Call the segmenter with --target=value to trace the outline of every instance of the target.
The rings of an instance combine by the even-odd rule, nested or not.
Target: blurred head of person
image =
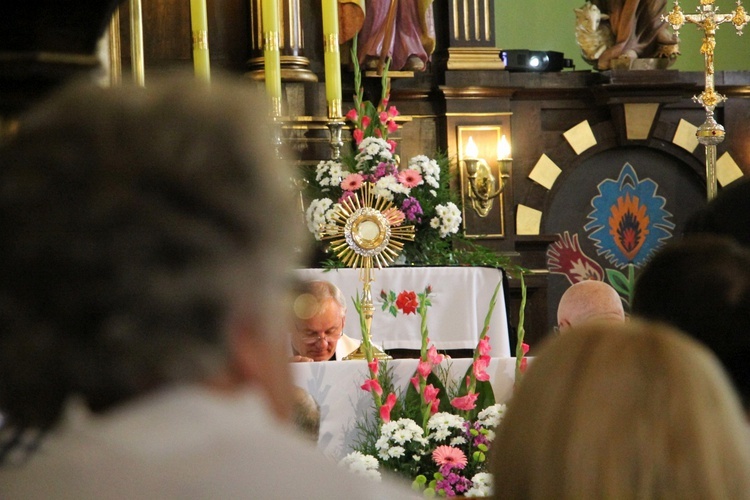
[[[564,292],[558,305],[557,315],[558,329],[562,331],[587,321],[596,320],[602,320],[625,321],[625,314],[621,298],[615,289],[607,283],[597,280],[583,280],[572,285]]]
[[[572,328],[569,334],[551,337],[542,347],[517,387],[498,430],[490,461],[498,498],[517,499],[575,498],[582,499],[615,498],[622,499],[661,498],[750,498],[750,448],[748,444],[748,430],[739,401],[715,357],[702,346],[670,326],[636,321],[621,322],[591,322]]]

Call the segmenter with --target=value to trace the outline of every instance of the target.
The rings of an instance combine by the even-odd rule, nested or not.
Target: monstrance
[[[332,223],[320,229],[322,239],[331,240],[331,249],[341,260],[347,266],[360,269],[360,279],[363,284],[363,292],[360,302],[362,319],[362,343],[359,348],[343,359],[389,359],[389,356],[372,345],[371,340],[371,327],[374,308],[372,300],[371,288],[374,267],[381,268],[386,267],[397,258],[403,248],[404,241],[414,241],[415,229],[413,225],[401,225],[404,218],[403,213],[394,206],[390,200],[374,195],[372,183],[364,183],[358,195],[348,197],[338,205],[332,217]],[[368,348],[372,349],[370,357],[366,352]]]

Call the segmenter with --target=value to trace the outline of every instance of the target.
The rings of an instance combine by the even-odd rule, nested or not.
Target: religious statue
[[[354,26],[361,21],[358,39],[358,56],[360,63],[369,68],[381,68],[387,58],[391,58],[390,70],[423,71],[435,47],[435,34],[432,5],[432,0],[368,0],[365,7],[364,0],[339,0],[339,15],[341,24],[340,35],[342,41],[347,40],[346,32],[351,33]]]
[[[678,38],[668,30],[668,24],[660,19],[666,4],[666,0],[593,0],[576,10],[576,38],[581,47],[583,58],[600,70],[611,69],[614,60],[626,59],[631,62],[639,58],[667,58],[673,60],[679,53]]]

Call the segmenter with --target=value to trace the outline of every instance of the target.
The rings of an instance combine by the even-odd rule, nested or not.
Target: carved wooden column
[[[280,3],[282,11],[280,17],[282,21],[280,42],[281,58],[281,75],[282,81],[295,82],[317,82],[317,77],[310,69],[310,60],[304,56],[304,34],[301,22],[300,7],[300,0],[285,0]],[[248,71],[246,75],[255,80],[264,80],[263,35],[261,20],[261,0],[249,0],[251,21],[250,32],[250,58],[247,62]]]
[[[447,70],[453,70],[482,69],[486,70],[503,69],[504,66],[499,56],[499,50],[495,45],[494,8],[494,0],[451,0],[449,6],[449,40]]]

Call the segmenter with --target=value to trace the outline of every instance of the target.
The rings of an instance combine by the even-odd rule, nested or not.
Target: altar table
[[[365,360],[352,360],[350,361],[339,361],[291,363],[290,366],[295,383],[309,392],[320,406],[321,419],[318,450],[338,461],[351,451],[357,437],[356,421],[373,413],[373,403],[371,394],[360,388],[369,375]],[[515,358],[492,358],[487,370],[497,403],[508,402],[512,393],[515,376]],[[395,359],[387,362],[393,369],[394,386],[405,390],[416,370],[418,359]],[[450,369],[451,378],[461,378],[472,362],[472,358],[457,358],[443,361],[442,366]]]
[[[503,280],[503,269],[483,267],[392,267],[373,270],[374,281],[370,287],[375,308],[371,330],[372,341],[383,349],[421,349],[420,318],[417,314],[406,315],[399,312],[396,318],[387,311],[381,311],[380,290],[398,292],[405,291],[421,292],[429,285],[432,289],[430,297],[432,305],[428,310],[429,339],[439,350],[474,349],[478,341],[495,287]],[[297,276],[303,280],[327,280],[338,286],[348,300],[346,318],[346,333],[351,337],[360,338],[359,318],[352,301],[356,293],[363,293],[359,269],[299,269]],[[501,284],[488,332],[493,357],[510,357],[508,310],[504,291]]]

